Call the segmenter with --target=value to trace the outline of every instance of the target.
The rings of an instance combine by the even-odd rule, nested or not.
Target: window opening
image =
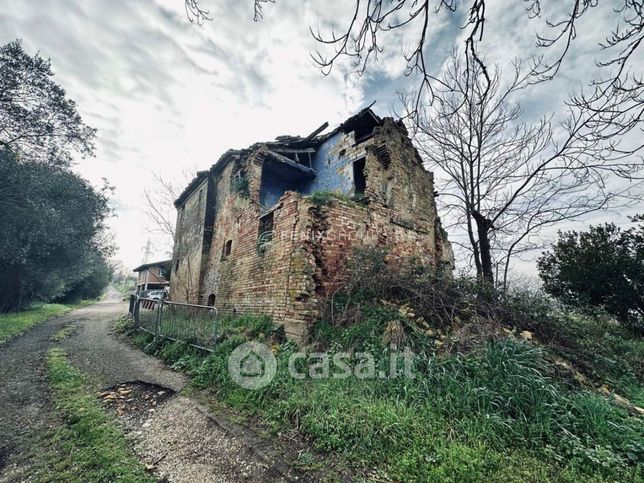
[[[358,160],[353,163],[354,194],[364,194],[366,187],[365,164],[365,158],[361,158],[363,159]]]
[[[259,223],[257,245],[257,251],[259,255],[263,255],[271,244],[273,238],[274,212],[269,213],[264,215],[259,218]]]
[[[225,259],[230,256],[232,249],[232,240],[229,240],[225,242],[222,253],[222,260]]]

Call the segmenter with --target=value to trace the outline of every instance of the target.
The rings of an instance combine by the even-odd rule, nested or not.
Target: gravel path
[[[119,301],[122,295],[111,289],[104,300],[91,306],[73,312],[71,323],[75,329],[72,335],[62,340],[60,345],[67,351],[71,363],[83,372],[91,375],[98,383],[100,387],[109,387],[120,383],[137,380],[169,388],[177,392],[184,388],[187,383],[185,376],[166,367],[160,360],[130,346],[111,334],[114,321],[127,314],[127,305]]]
[[[51,345],[50,338],[69,321],[69,315],[54,318],[29,330],[25,334],[0,345],[0,481],[13,481],[7,475],[16,473],[25,462],[29,447],[38,443],[39,436],[55,423],[56,419],[51,407],[51,402],[44,367],[46,352]]]
[[[286,481],[297,479],[279,459],[271,456],[265,445],[259,448],[253,446],[255,437],[221,422],[196,402],[177,394],[187,383],[185,376],[169,369],[160,361],[132,347],[112,334],[113,321],[124,314],[127,308],[116,291],[111,290],[104,301],[47,321],[0,347],[0,481],[22,481],[19,469],[29,464],[26,458],[29,447],[37,443],[41,431],[57,423],[44,373],[45,354],[54,344],[65,348],[73,365],[91,376],[97,382],[97,390],[120,387],[123,395],[113,388],[115,396],[124,400],[116,412],[141,458],[163,481],[186,482]],[[58,343],[50,339],[59,329],[70,324],[74,328],[70,335]],[[150,394],[170,393],[157,402]]]

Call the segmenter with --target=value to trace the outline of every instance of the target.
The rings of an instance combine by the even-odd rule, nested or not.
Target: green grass
[[[361,201],[363,196],[359,195],[352,197],[348,196],[342,193],[331,191],[316,191],[307,197],[317,208],[330,205],[333,199],[337,200],[342,201],[346,203],[350,203],[355,204]]]
[[[63,350],[56,348],[48,351],[47,368],[48,377],[53,390],[56,407],[64,419],[64,426],[56,432],[52,448],[47,452],[46,475],[42,480],[51,481],[83,482],[88,481],[114,481],[151,482],[157,480],[146,473],[145,469],[129,448],[123,432],[101,406],[90,389],[86,377],[76,369],[70,365]]]
[[[20,334],[31,327],[51,317],[63,314],[77,307],[79,305],[48,304],[39,303],[35,303],[23,311],[0,314],[0,343],[7,341],[10,338]]]
[[[511,339],[488,343],[467,356],[455,355],[439,356],[424,348],[422,340],[411,341],[422,354],[415,366],[415,379],[346,379],[298,380],[289,376],[286,363],[295,348],[290,342],[277,345],[278,371],[273,383],[260,390],[246,390],[236,386],[227,373],[228,356],[238,344],[249,339],[259,339],[274,346],[274,338],[265,318],[244,318],[226,321],[223,340],[210,356],[178,343],[165,343],[157,348],[157,354],[175,367],[190,373],[194,387],[210,390],[222,402],[244,414],[260,418],[275,431],[296,430],[320,453],[332,453],[370,475],[404,481],[643,481],[642,468],[644,461],[644,423],[597,394],[573,387],[555,376],[544,349]],[[387,309],[366,307],[363,322],[341,329],[321,322],[314,329],[313,339],[332,351],[348,348],[370,351],[376,355],[377,369],[389,368],[389,351],[381,345],[382,333],[391,315]],[[149,339],[138,334],[138,344],[145,344]]]
[[[55,342],[59,342],[67,337],[68,337],[73,334],[76,330],[76,326],[74,325],[66,325],[54,334],[55,335],[51,337],[51,340]]]
[[[644,407],[644,339],[630,332],[609,315],[602,313],[580,313],[573,309],[551,307],[552,303],[534,296],[531,300],[520,301],[520,311],[525,321],[521,328],[532,330],[549,351],[568,360],[597,385],[605,385],[622,396],[627,398],[636,405]],[[526,314],[526,310],[533,313]]]
[[[136,286],[135,281],[130,281],[129,285],[124,283],[113,284],[113,285],[121,294],[124,298],[129,298],[129,295],[134,293],[136,289]]]

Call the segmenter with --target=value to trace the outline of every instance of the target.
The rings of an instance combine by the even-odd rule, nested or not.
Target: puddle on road
[[[108,388],[98,394],[99,399],[101,399],[106,406],[116,412],[117,416],[125,418],[131,422],[143,424],[157,409],[176,394],[173,390],[162,386],[141,381],[133,381],[116,385]]]

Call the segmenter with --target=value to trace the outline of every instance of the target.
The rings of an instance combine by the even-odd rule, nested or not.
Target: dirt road
[[[95,380],[97,391],[111,390],[131,394],[121,406],[113,408],[124,426],[136,452],[158,477],[167,481],[231,481],[287,481],[297,478],[283,463],[274,457],[272,450],[254,436],[224,423],[191,399],[177,394],[188,382],[183,375],[169,369],[158,360],[130,346],[112,333],[113,322],[127,311],[116,290],[110,290],[106,298],[98,303],[49,320],[18,337],[0,346],[0,481],[21,481],[28,473],[28,450],[38,444],[46,429],[60,423],[53,408],[44,370],[45,356],[50,347],[61,346],[67,350],[71,363]],[[64,326],[72,326],[70,335],[57,343],[51,337]]]

